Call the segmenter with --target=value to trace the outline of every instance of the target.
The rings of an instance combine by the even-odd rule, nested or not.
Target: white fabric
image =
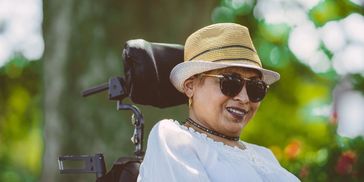
[[[237,147],[233,147],[226,145],[221,142],[217,142],[200,133],[181,125],[177,121],[169,120],[162,120],[154,126],[149,136],[148,142],[148,146],[144,160],[140,167],[140,171],[137,182],[206,182],[210,181],[217,182],[233,182],[237,181],[256,182],[289,182],[300,181],[297,177],[281,167],[279,163],[269,149],[259,146],[241,141],[247,148],[243,150]]]

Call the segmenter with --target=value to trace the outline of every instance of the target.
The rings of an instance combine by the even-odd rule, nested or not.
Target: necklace
[[[194,121],[190,118],[187,118],[186,122],[187,122],[192,125],[210,134],[223,138],[234,141],[239,141],[239,137],[235,137],[227,136],[218,132],[207,128],[201,125]]]

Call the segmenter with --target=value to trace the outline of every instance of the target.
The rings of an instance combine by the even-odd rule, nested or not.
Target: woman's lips
[[[227,107],[226,110],[235,118],[239,120],[242,120],[247,113],[247,112],[249,112],[244,109],[236,107]]]

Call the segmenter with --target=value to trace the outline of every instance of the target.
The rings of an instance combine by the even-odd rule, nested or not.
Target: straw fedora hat
[[[201,73],[212,70],[230,67],[239,67],[256,69],[262,73],[262,80],[269,85],[280,79],[279,73],[269,70],[263,68],[259,57],[250,37],[248,28],[239,24],[231,23],[219,23],[217,24],[213,24],[198,30],[189,36],[186,41],[184,49],[184,62],[177,64],[172,70],[170,74],[170,80],[179,92],[183,92],[183,85],[185,81],[192,76]]]

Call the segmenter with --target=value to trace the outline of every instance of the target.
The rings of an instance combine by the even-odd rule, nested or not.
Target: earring
[[[189,98],[188,103],[189,108],[191,108],[192,104],[192,98],[193,97]]]

